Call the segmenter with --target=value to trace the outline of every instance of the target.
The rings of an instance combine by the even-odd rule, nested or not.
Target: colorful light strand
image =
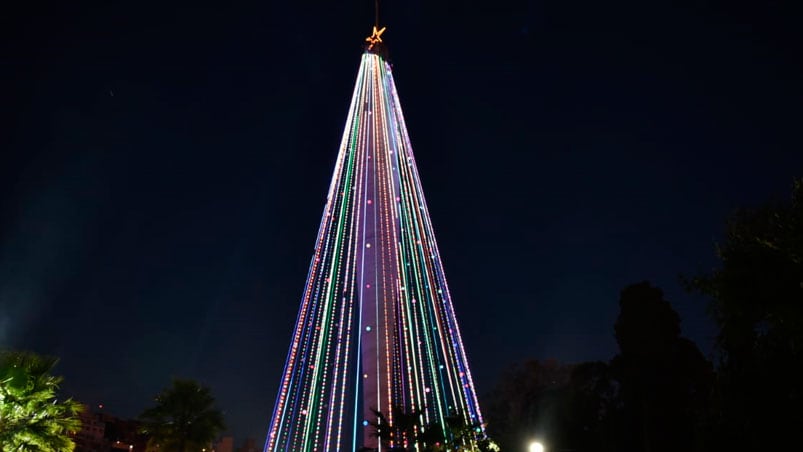
[[[413,154],[389,64],[377,53],[366,51],[363,55],[295,327],[264,450],[316,451],[355,450],[361,447],[382,450],[395,444],[381,444],[374,434],[372,425],[380,422],[373,410],[381,411],[392,425],[395,406],[407,413],[420,412],[420,427],[436,426],[448,437],[447,419],[460,415],[467,425],[482,425],[482,418]],[[419,436],[394,440],[409,447],[424,447]]]

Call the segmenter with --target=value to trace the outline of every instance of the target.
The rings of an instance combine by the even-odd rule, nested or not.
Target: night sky
[[[264,440],[348,107],[364,38],[373,23],[373,1],[353,2],[64,2],[6,6],[0,19],[0,345],[60,356],[65,393],[121,416],[136,416],[174,376],[193,378],[211,386],[234,434]],[[788,195],[794,177],[803,176],[803,67],[800,56],[803,17],[790,1],[542,1],[386,1],[381,15],[397,85],[479,393],[489,392],[500,370],[522,359],[607,360],[617,352],[613,332],[621,288],[646,279],[663,288],[683,320],[682,331],[710,355],[716,330],[705,315],[705,299],[684,293],[677,277],[715,267],[714,247],[732,210]]]

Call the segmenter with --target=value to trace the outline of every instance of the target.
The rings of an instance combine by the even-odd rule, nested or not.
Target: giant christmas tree
[[[363,54],[340,147],[266,443],[266,450],[315,451],[404,448],[412,450],[439,447],[472,446],[482,434],[482,419],[458,325],[390,67],[383,56],[381,31],[375,28]]]

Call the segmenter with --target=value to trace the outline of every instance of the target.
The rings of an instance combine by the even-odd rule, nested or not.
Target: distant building
[[[79,415],[81,422],[81,430],[74,434],[73,439],[76,444],[75,452],[99,452],[104,451],[105,439],[104,441],[105,426],[105,422],[98,418],[97,414],[92,412],[88,406],[84,406]]]
[[[118,418],[107,413],[93,411],[86,405],[80,414],[82,429],[74,434],[73,439],[76,445],[75,452],[112,452],[117,451],[146,452],[147,437],[139,433],[140,423],[134,420],[127,420]]]

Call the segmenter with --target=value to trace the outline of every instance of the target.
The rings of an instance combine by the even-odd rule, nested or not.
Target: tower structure
[[[434,445],[472,445],[482,434],[482,418],[438,248],[392,74],[382,47],[382,30],[374,27],[372,36],[367,38],[321,223],[266,442],[266,451],[386,450],[397,446],[419,451]]]

